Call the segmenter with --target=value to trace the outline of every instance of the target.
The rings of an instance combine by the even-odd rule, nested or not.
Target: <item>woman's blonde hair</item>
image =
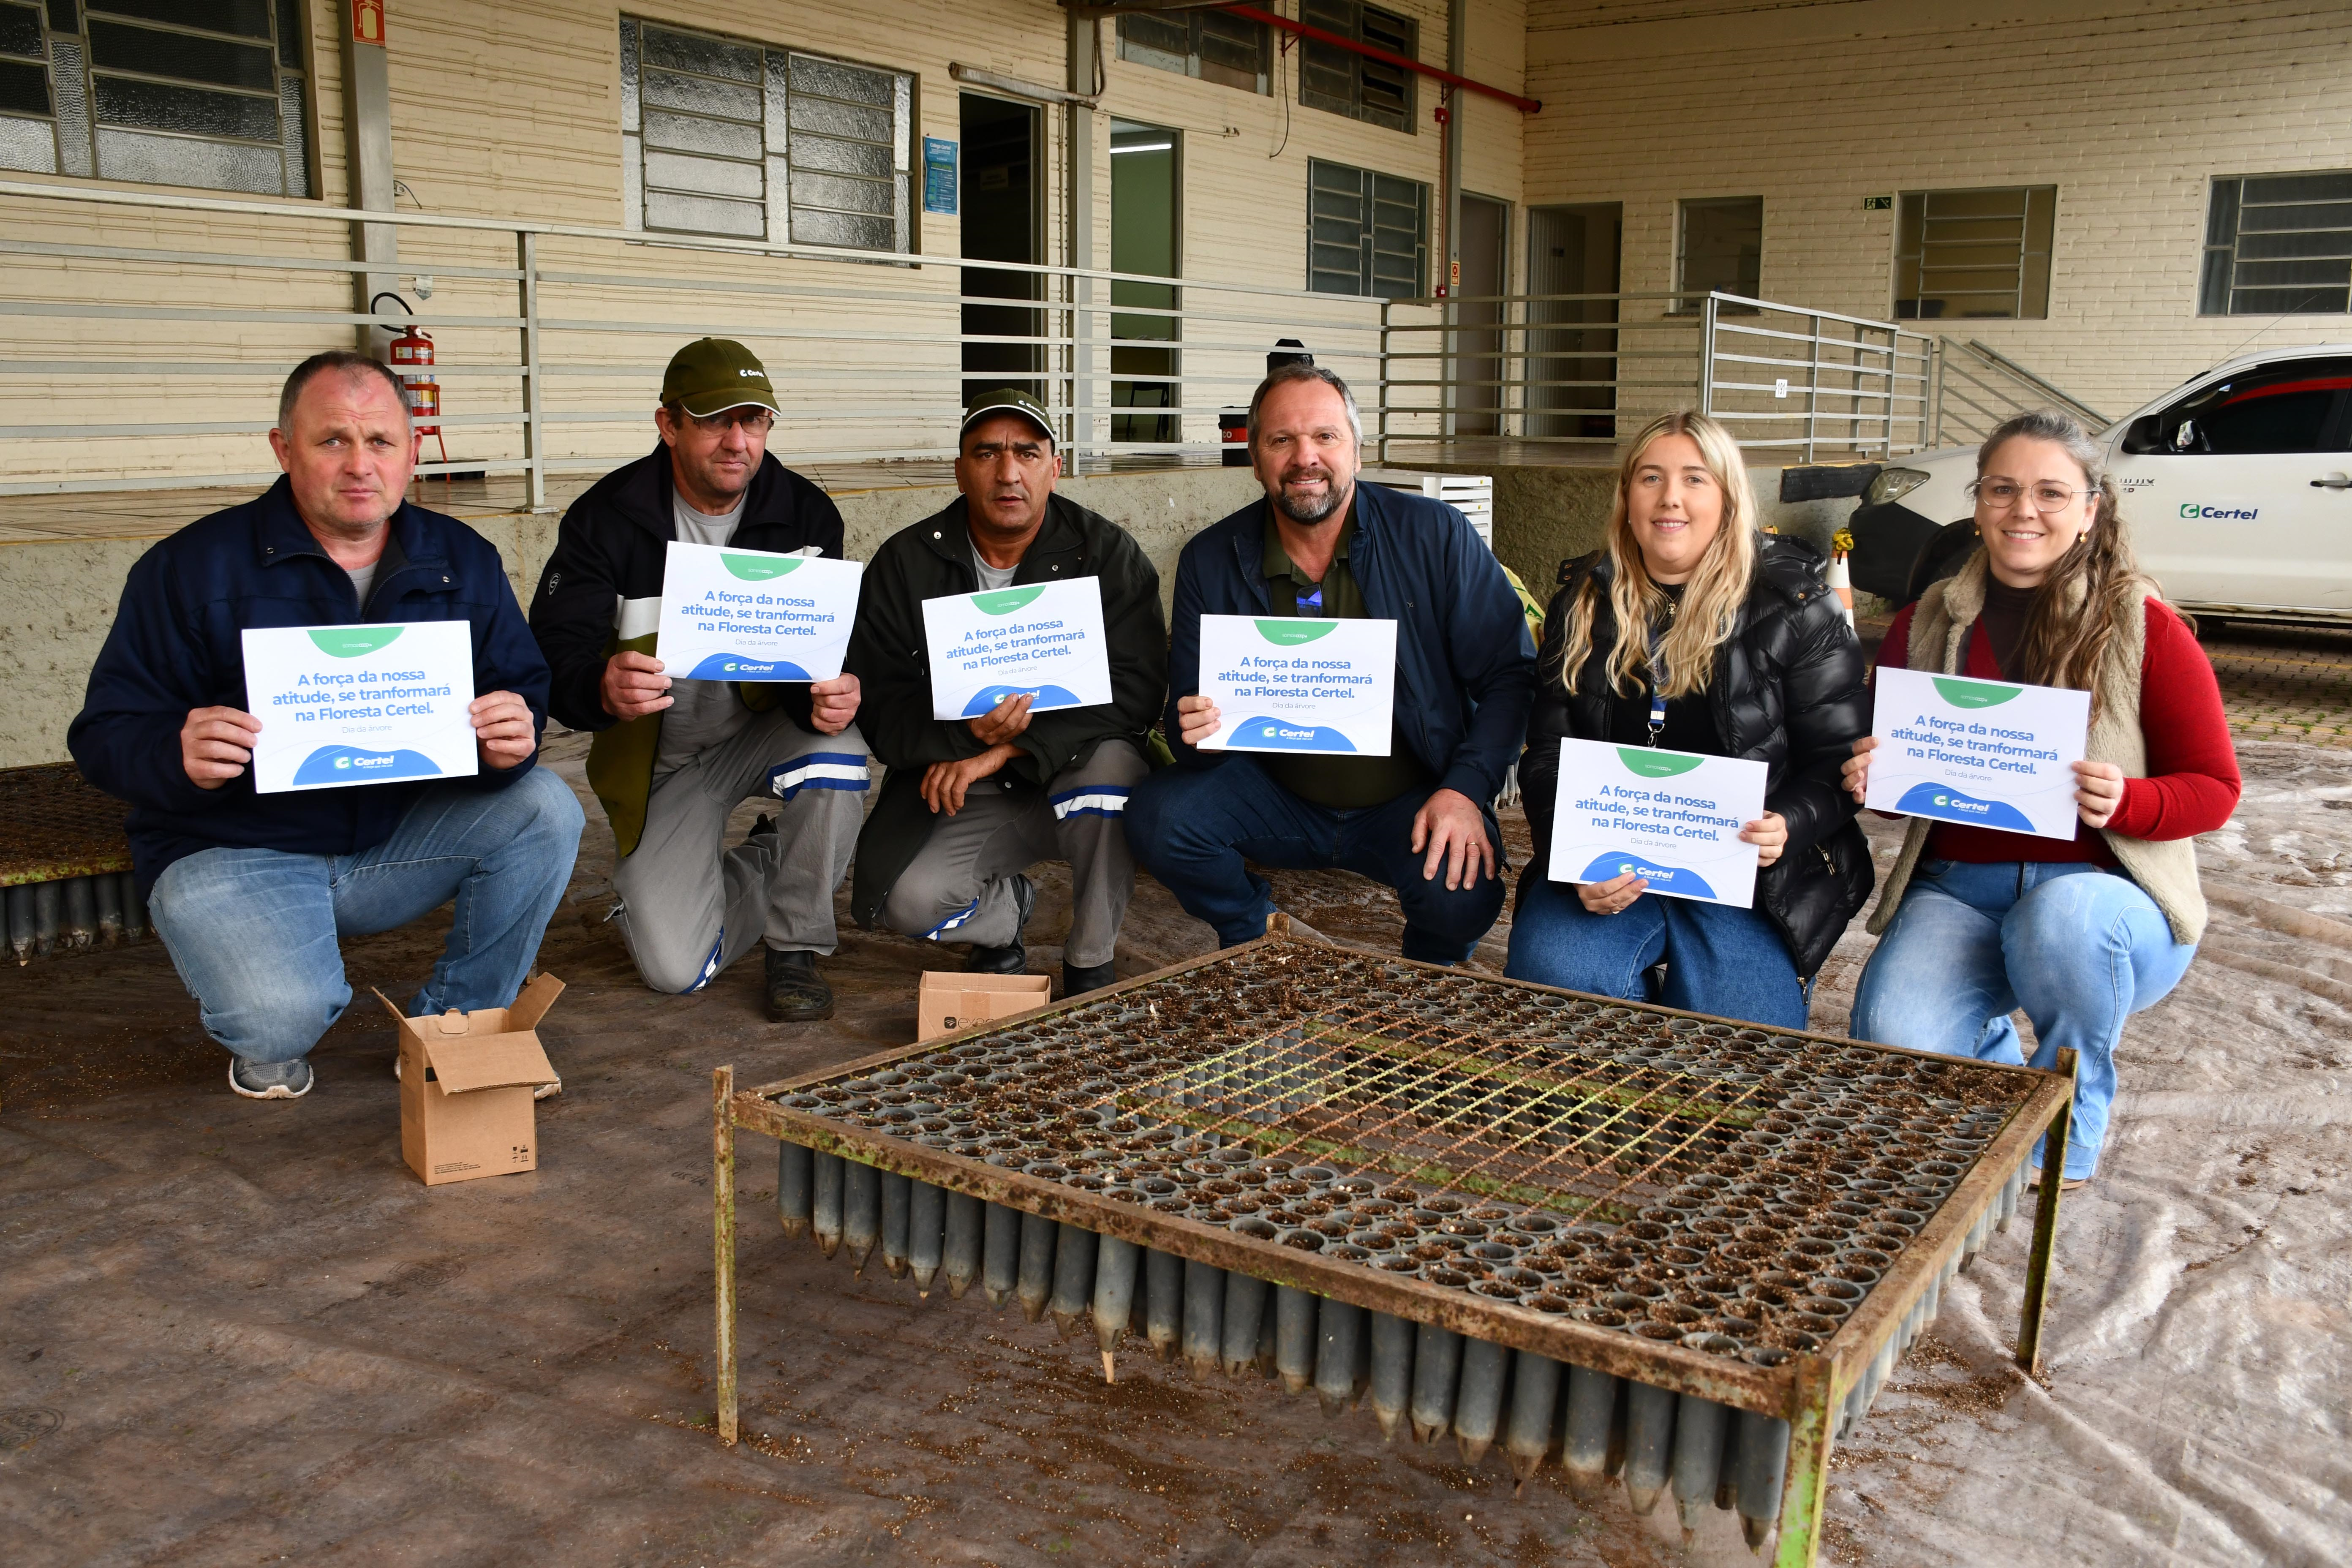
[[[1617,637],[1606,664],[1610,689],[1629,695],[1650,659],[1649,630],[1670,605],[1668,596],[1650,577],[1629,516],[1630,486],[1648,449],[1664,437],[1684,436],[1694,441],[1724,498],[1721,522],[1682,595],[1681,605],[1659,647],[1665,676],[1657,689],[1667,699],[1686,699],[1705,691],[1711,679],[1717,647],[1730,636],[1748,592],[1756,563],[1756,504],[1738,444],[1722,426],[1704,415],[1685,410],[1658,416],[1634,436],[1621,466],[1606,540],[1613,572],[1608,591]],[[1601,590],[1597,574],[1587,573],[1569,614],[1560,680],[1571,694],[1591,652]]]

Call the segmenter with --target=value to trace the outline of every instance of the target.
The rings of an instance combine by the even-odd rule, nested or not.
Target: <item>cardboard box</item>
[[[544,973],[526,985],[511,1006],[411,1018],[378,991],[376,994],[399,1026],[402,1152],[405,1162],[428,1186],[534,1169],[537,1163],[534,1089],[558,1079],[534,1029],[564,988],[563,982]]]
[[[1051,999],[1051,979],[1045,975],[926,972],[921,974],[919,994],[919,1042],[984,1021],[1024,1012],[1045,1005]]]

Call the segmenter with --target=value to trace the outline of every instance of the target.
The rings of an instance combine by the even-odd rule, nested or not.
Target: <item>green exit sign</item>
[[[1863,210],[1869,211],[1891,210],[1894,205],[1894,197],[1890,195],[1867,195],[1863,198]]]

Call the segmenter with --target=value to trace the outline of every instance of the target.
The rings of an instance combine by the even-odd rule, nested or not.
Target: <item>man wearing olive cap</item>
[[[661,441],[649,455],[604,477],[568,509],[531,608],[530,623],[554,675],[549,710],[564,725],[594,733],[586,772],[616,835],[615,918],[642,977],[657,991],[693,993],[756,945],[764,949],[767,1013],[780,1022],[829,1017],[833,995],[814,962],[837,945],[832,901],[855,843],[869,774],[866,747],[856,726],[861,686],[852,674],[806,685],[672,679],[654,647],[669,542],[841,558],[844,521],[825,493],[766,454],[766,437],[781,409],[763,365],[739,342],[704,338],[680,350],[669,363],[654,420]],[[728,815],[752,795],[773,797],[775,808],[733,849],[722,844]]]
[[[971,943],[968,970],[1015,973],[1027,966],[1023,936],[1035,897],[1025,869],[1052,858],[1070,863],[1073,909],[1064,955],[1066,995],[1111,984],[1114,947],[1133,888],[1134,864],[1121,828],[1129,790],[1147,774],[1146,736],[1164,695],[1166,637],[1156,571],[1132,538],[1116,524],[1054,492],[1061,467],[1047,411],[1029,394],[1007,389],[975,398],[962,421],[955,471],[961,497],[941,512],[903,530],[881,545],[866,573],[846,667],[865,681],[868,733],[888,779],[860,838],[851,906],[858,921],[943,943]],[[922,608],[924,599],[1087,577],[1098,578],[1113,701],[1032,714],[1033,695],[1014,695],[972,720],[934,721]]]

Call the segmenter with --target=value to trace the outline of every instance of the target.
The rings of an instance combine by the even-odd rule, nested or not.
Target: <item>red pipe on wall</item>
[[[1483,94],[1511,105],[1528,115],[1540,111],[1540,100],[1531,100],[1390,51],[1249,5],[1236,5],[1219,7],[1230,14],[1302,37],[1309,38],[1372,59],[1408,69],[1457,88]]]

